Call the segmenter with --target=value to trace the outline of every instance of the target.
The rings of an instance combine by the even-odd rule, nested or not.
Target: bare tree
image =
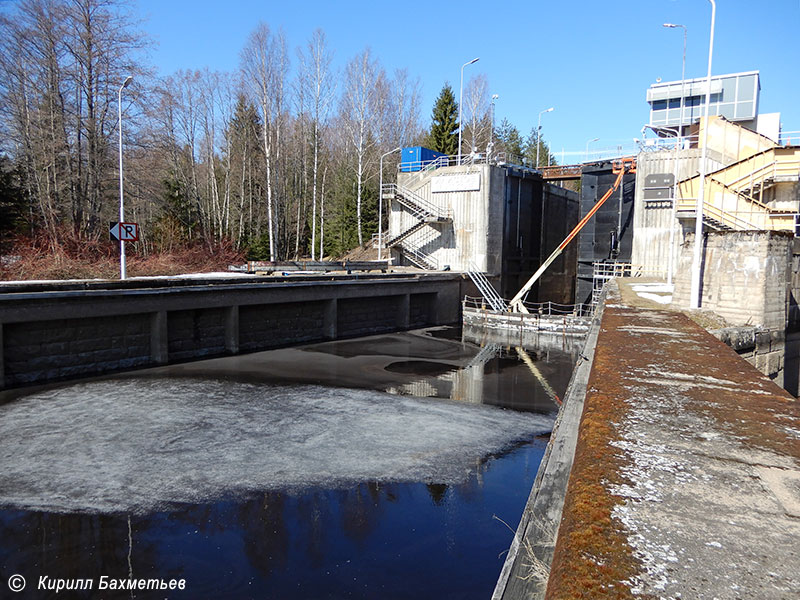
[[[467,122],[465,126],[466,134],[463,139],[469,140],[469,148],[467,154],[484,147],[488,144],[490,123],[488,80],[484,74],[480,74],[471,78],[466,87],[464,98],[464,105]]]
[[[246,85],[256,100],[261,112],[262,126],[262,141],[265,160],[265,181],[267,197],[267,208],[270,260],[276,260],[275,230],[274,220],[272,173],[276,150],[280,142],[280,120],[284,103],[284,85],[288,63],[286,56],[286,44],[282,32],[273,37],[267,24],[260,23],[250,35],[242,52],[242,71]]]
[[[311,121],[312,171],[312,190],[311,259],[315,259],[316,237],[318,176],[320,159],[320,151],[330,109],[336,89],[333,72],[330,67],[333,55],[328,47],[325,35],[321,29],[316,29],[306,47],[305,51],[299,50],[298,54],[300,62],[299,85],[302,101],[308,103],[308,108],[302,111],[310,116]],[[324,225],[321,219],[320,226],[321,236]],[[323,254],[320,249],[320,259]]]
[[[380,139],[380,118],[375,117],[379,112],[380,107],[385,106],[385,75],[383,70],[371,55],[371,51],[367,48],[351,60],[345,68],[344,89],[341,104],[342,122],[346,132],[347,140],[354,150],[356,159],[356,207],[358,239],[359,245],[363,245],[362,201],[363,188],[369,166],[370,152]]]

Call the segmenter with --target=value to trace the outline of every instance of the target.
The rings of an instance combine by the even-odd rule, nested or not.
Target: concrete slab
[[[631,306],[612,286],[602,320],[583,411],[576,451],[547,590],[546,598],[607,597],[800,599],[800,403],[751,366],[729,348],[684,315],[646,305]]]

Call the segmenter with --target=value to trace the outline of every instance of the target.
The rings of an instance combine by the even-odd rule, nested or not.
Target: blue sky
[[[230,0],[224,3],[201,0],[139,0],[133,4],[144,21],[143,28],[158,43],[150,58],[160,75],[184,69],[236,70],[244,40],[260,20],[274,29],[283,28],[294,60],[296,47],[303,45],[318,26],[324,30],[335,53],[334,67],[339,67],[368,45],[388,72],[401,67],[420,78],[423,92],[422,117],[428,121],[433,103],[445,80],[458,92],[460,66],[478,55],[481,61],[465,68],[465,80],[481,72],[488,77],[490,94],[498,94],[496,118],[509,118],[525,135],[537,124],[538,112],[552,106],[556,110],[542,116],[542,133],[560,162],[563,149],[565,162],[580,162],[588,139],[601,138],[590,146],[594,150],[632,145],[649,117],[645,95],[647,87],[659,77],[666,81],[680,78],[684,30],[663,28],[665,22],[684,24],[688,30],[686,77],[706,76],[711,8],[709,0],[642,0],[627,2],[606,2],[594,0],[475,2],[406,2]],[[796,40],[800,25],[800,0],[718,0],[712,74],[759,70],[761,74],[760,113],[781,112],[784,131],[800,131],[800,46]]]

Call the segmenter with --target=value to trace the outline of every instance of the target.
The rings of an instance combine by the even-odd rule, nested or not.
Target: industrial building
[[[390,252],[393,264],[408,265],[431,270],[471,271],[485,273],[503,297],[511,297],[565,237],[578,221],[579,201],[576,193],[543,180],[540,171],[526,166],[514,164],[503,155],[458,158],[432,155],[406,148],[401,162],[398,169],[397,182],[383,185],[383,199],[390,201],[389,230],[383,237],[382,246]],[[570,303],[574,301],[576,249],[572,248],[555,263],[531,294],[531,299]]]
[[[709,116],[720,116],[743,127],[778,141],[780,126],[780,113],[759,114],[760,77],[758,70],[738,73],[713,76],[710,81],[710,91]],[[655,83],[648,88],[646,97],[650,107],[649,126],[671,136],[675,134],[664,129],[678,130],[681,137],[694,134],[701,117],[705,114],[706,78],[699,78]]]

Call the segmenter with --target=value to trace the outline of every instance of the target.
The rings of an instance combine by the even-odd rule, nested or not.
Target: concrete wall
[[[732,327],[713,332],[763,373],[792,393],[797,394],[798,382],[798,366],[797,354],[799,342],[792,336],[792,342],[787,343],[787,332],[791,334],[791,315],[797,315],[795,299],[800,281],[800,261],[793,251],[795,243],[792,235],[784,232],[713,232],[706,234],[701,273],[701,308],[712,311],[725,319]],[[683,308],[690,306],[691,271],[694,235],[689,233],[681,249],[680,260],[676,274],[673,304]]]
[[[500,275],[500,241],[502,237],[502,205],[497,207],[489,203],[490,194],[498,194],[496,187],[497,174],[503,169],[484,164],[438,168],[434,171],[424,171],[398,174],[398,184],[452,215],[453,223],[428,225],[411,236],[408,240],[415,245],[422,245],[422,250],[436,259],[441,269],[448,265],[452,270],[467,271],[471,262],[479,269],[493,275]],[[479,189],[471,191],[433,192],[430,185],[434,178],[451,178],[466,174],[477,174],[480,179]],[[416,224],[417,220],[395,202],[392,202],[389,224],[389,236],[394,237]],[[392,255],[397,261],[402,254],[393,248]],[[501,211],[498,219],[497,209]],[[498,197],[502,197],[502,188]]]
[[[759,326],[769,329],[785,329],[788,317],[793,240],[793,236],[782,232],[709,232],[705,237],[701,273],[702,307],[712,310],[727,320],[730,324],[740,326]],[[689,308],[691,271],[694,235],[688,234],[681,248],[681,254],[675,281],[673,304]]]
[[[142,289],[140,281],[110,289],[53,289],[44,291],[34,286],[0,294],[0,389],[242,352],[249,352],[303,343],[453,323],[459,321],[463,278],[455,274],[423,274],[405,277],[311,278],[299,281],[276,278],[260,282],[209,281],[203,284],[173,287],[164,281]]]
[[[578,199],[576,193],[543,182],[539,174],[529,169],[511,166],[503,167],[480,164],[448,167],[412,173],[399,173],[398,184],[452,215],[452,223],[427,225],[412,235],[408,241],[436,259],[440,268],[447,266],[454,271],[467,271],[473,266],[486,273],[504,297],[512,297],[567,235],[578,219]],[[551,267],[529,298],[564,303],[574,302],[574,280],[577,249],[570,247]],[[397,203],[393,201],[388,235],[394,237],[418,222]],[[434,183],[441,189],[455,189],[466,175],[479,178],[479,189],[462,191],[433,191]],[[393,249],[393,255],[398,261],[403,253]],[[447,179],[451,179],[457,183],[449,186]]]

